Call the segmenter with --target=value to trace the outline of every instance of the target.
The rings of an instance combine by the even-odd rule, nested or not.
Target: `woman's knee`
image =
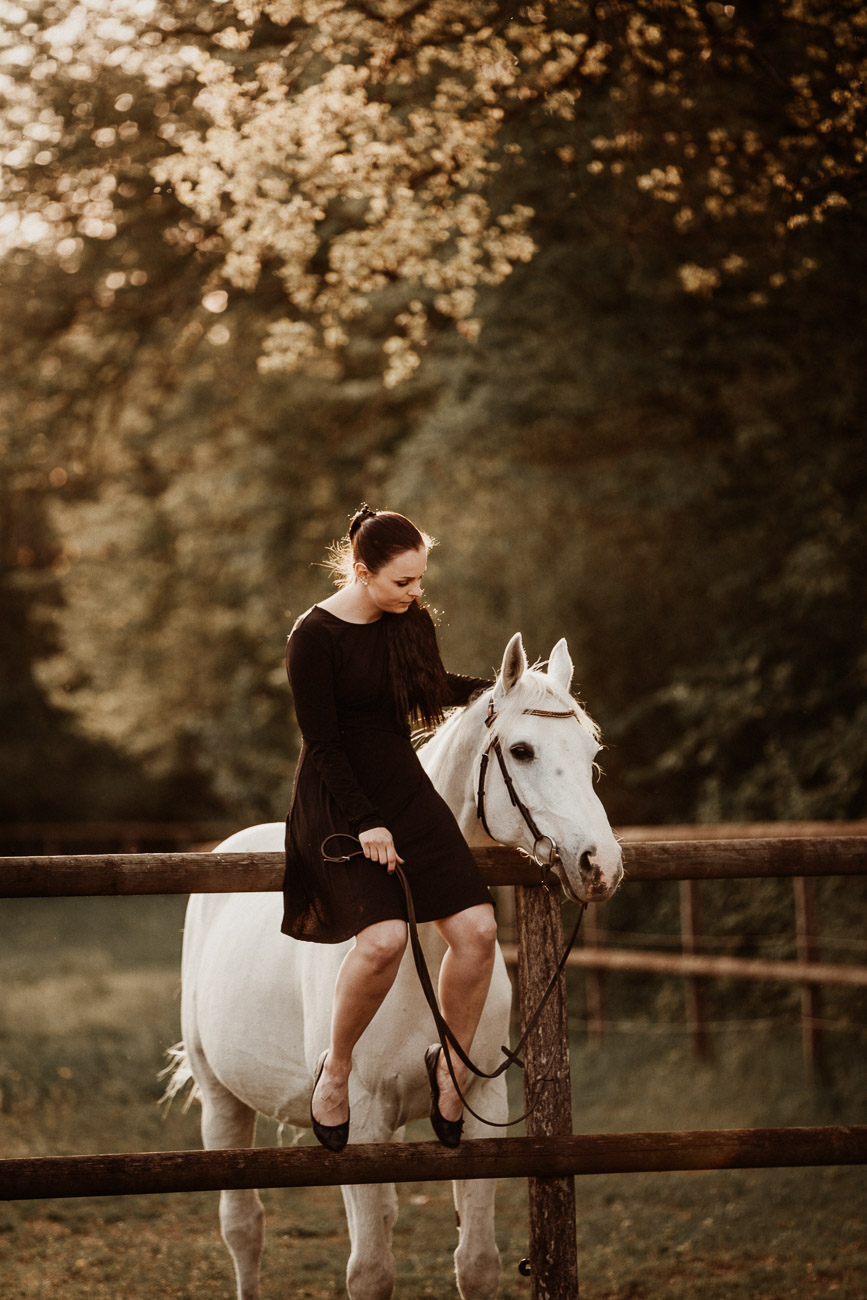
[[[356,936],[356,944],[366,960],[378,970],[386,970],[398,963],[402,957],[407,943],[407,926],[403,921],[394,920],[380,922],[365,928]]]
[[[455,942],[465,949],[473,952],[479,960],[490,959],[493,955],[497,937],[497,926],[493,908],[488,905],[480,905],[469,909],[455,918],[459,922],[456,927]]]

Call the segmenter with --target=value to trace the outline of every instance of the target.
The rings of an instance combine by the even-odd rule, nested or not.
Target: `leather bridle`
[[[540,868],[542,875],[542,886],[548,890],[549,884],[546,873],[551,871],[560,858],[556,841],[548,834],[541,831],[527,806],[519,796],[506,763],[499,737],[496,733],[492,733],[490,741],[481,758],[476,804],[477,816],[489,838],[497,842],[489,827],[486,812],[486,782],[491,752],[496,757],[502,777],[512,804],[519,812],[533,837],[533,848],[530,855]],[[579,718],[573,709],[565,710],[523,709],[523,715],[527,715],[558,719]],[[493,694],[489,701],[485,724],[488,729],[492,728],[497,718]],[[546,841],[549,847],[547,858],[540,857],[539,845]]]

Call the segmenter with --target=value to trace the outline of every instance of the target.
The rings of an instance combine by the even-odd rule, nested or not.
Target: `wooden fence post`
[[[605,975],[601,969],[594,968],[587,971],[586,976],[587,1035],[590,1042],[596,1045],[601,1044],[605,1031]],[[606,929],[602,911],[602,904],[597,904],[588,908],[583,920],[584,947],[601,948],[605,945]]]
[[[501,947],[505,946],[508,951],[516,950],[517,940],[515,887],[510,885],[499,885],[495,892],[495,908],[498,926],[498,937]],[[512,1001],[510,1023],[510,1036],[513,1041],[520,1037],[521,1025],[520,997],[513,997]]]
[[[703,1005],[702,986],[699,977],[692,976],[685,979],[686,1017],[692,1033],[694,1053],[699,1059],[706,1060],[710,1054]],[[682,953],[694,955],[699,952],[699,929],[697,883],[691,880],[681,880],[679,886]]]
[[[529,1250],[532,1300],[576,1300],[578,1293],[575,1190],[574,1177],[529,1177]],[[525,1049],[524,1105],[532,1107],[540,1081],[546,1081],[539,1101],[525,1123],[529,1137],[554,1137],[572,1134],[571,1087],[565,976],[561,979]],[[555,970],[563,942],[559,897],[538,887],[517,886],[515,892],[518,945],[518,971],[522,1027],[538,1003]]]
[[[819,960],[818,925],[818,912],[815,881],[809,878],[795,877],[793,883],[796,919],[798,959],[802,962],[813,962]],[[802,986],[801,1007],[803,1052],[806,1071],[811,1074],[822,1074],[824,1068],[823,1045],[820,1021],[822,1010],[822,998],[821,987],[816,983],[806,983]]]

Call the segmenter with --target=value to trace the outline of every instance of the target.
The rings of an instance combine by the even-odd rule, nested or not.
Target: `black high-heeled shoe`
[[[448,1120],[442,1114],[439,1107],[440,1092],[436,1075],[439,1058],[442,1048],[440,1044],[435,1044],[426,1049],[424,1059],[428,1075],[431,1095],[430,1118],[433,1129],[440,1143],[449,1148],[457,1148],[461,1140],[463,1125],[463,1116],[456,1120]]]
[[[346,1147],[348,1140],[350,1121],[349,1115],[344,1123],[337,1125],[326,1125],[319,1122],[313,1114],[313,1096],[323,1071],[328,1053],[326,1049],[319,1058],[310,1101],[310,1116],[313,1133],[322,1146],[335,1153],[339,1153]]]

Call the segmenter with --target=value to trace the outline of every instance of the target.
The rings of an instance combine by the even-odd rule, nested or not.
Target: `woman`
[[[323,1145],[338,1152],[347,1144],[349,1125],[348,1085],[354,1047],[393,984],[407,942],[406,905],[394,868],[400,862],[410,882],[418,921],[433,921],[447,944],[438,985],[443,1014],[463,1049],[469,1052],[487,994],[495,953],[496,925],[489,893],[452,814],[421,767],[410,740],[410,719],[429,727],[441,720],[445,707],[463,703],[491,682],[445,673],[430,616],[419,602],[431,539],[402,515],[363,507],[353,516],[347,538],[331,551],[340,590],[299,617],[288,641],[286,663],[303,741],[287,825],[283,932],[297,939],[334,943],[356,938],[340,967],[333,1002],[330,1046],[318,1064],[310,1108],[313,1131]],[[431,1090],[431,1120],[440,1142],[457,1147],[462,1132],[461,1103],[437,1044],[424,1054]],[[323,860],[359,848],[344,839],[323,843],[334,835],[357,837],[360,851],[345,864]],[[456,1077],[462,1084],[466,1070],[455,1060]]]

